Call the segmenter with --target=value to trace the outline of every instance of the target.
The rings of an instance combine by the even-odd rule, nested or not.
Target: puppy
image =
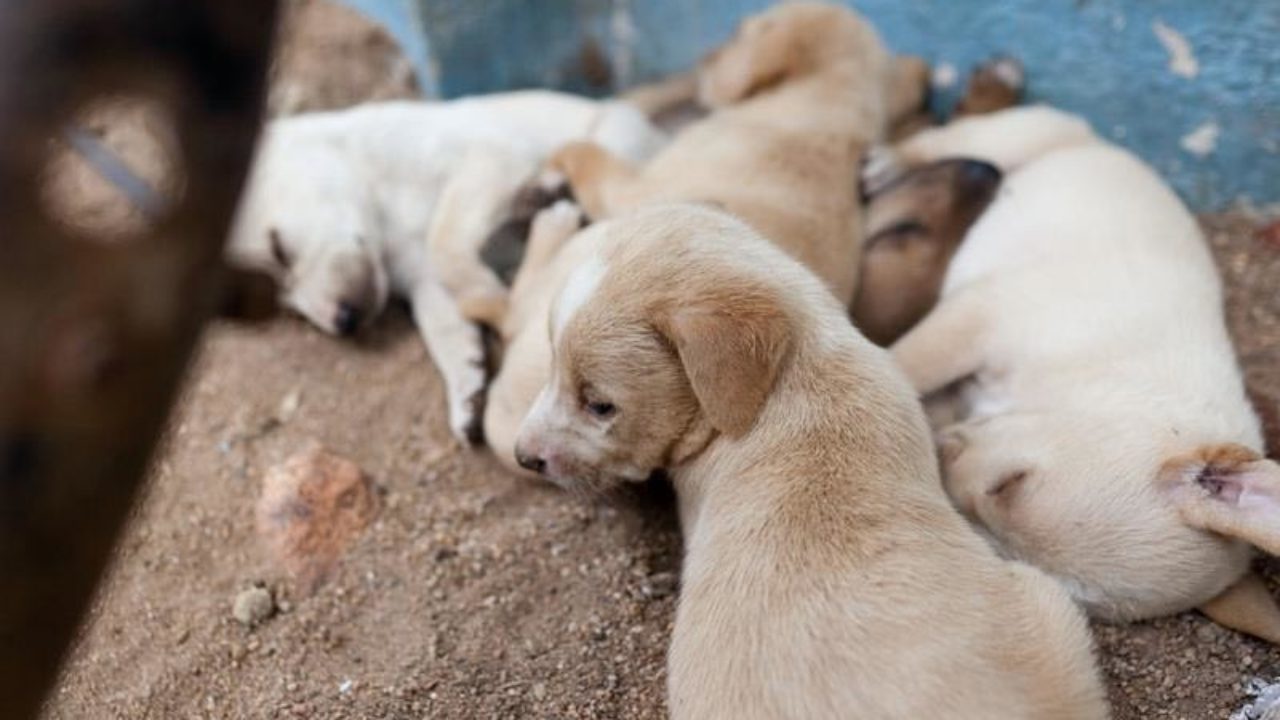
[[[855,324],[869,340],[884,347],[890,344],[925,316],[937,301],[948,264],[968,230],[994,198],[1002,173],[987,162],[954,158],[910,170],[868,199],[866,212],[867,226],[860,280],[851,313]]]
[[[1010,556],[1032,562],[1059,579],[1095,616],[1115,620],[1141,619],[1200,607],[1217,622],[1280,642],[1280,612],[1248,573],[1255,533],[1204,508],[1234,508],[1232,517],[1244,519],[1260,496],[1248,488],[1275,473],[1275,464],[1260,459],[1262,439],[1258,420],[1249,404],[1224,322],[1220,282],[1197,222],[1153,171],[1127,152],[1098,138],[1084,121],[1050,108],[1031,106],[968,119],[919,134],[896,148],[896,160],[905,167],[954,156],[983,158],[1006,170],[1004,189],[968,234],[947,271],[939,305],[891,348],[894,356],[920,394],[952,406],[939,430],[944,481],[953,501]],[[1222,504],[1173,502],[1161,490],[1161,477],[1200,478],[1200,487]]]
[[[669,474],[676,490],[687,552],[668,666],[669,705],[672,718],[1063,718],[1105,718],[1108,714],[1084,619],[1061,588],[1029,566],[1000,560],[949,504],[940,486],[926,422],[913,393],[887,356],[852,329],[845,309],[814,275],[741,222],[710,209],[677,205],[656,207],[585,229],[594,252],[572,271],[546,319],[555,356],[552,374],[520,431],[516,450],[523,464],[566,486],[605,492],[621,481],[643,481],[659,469]]]
[[[530,91],[444,102],[389,102],[277,120],[268,126],[233,232],[229,250],[233,260],[272,272],[280,283],[284,302],[327,332],[350,336],[379,314],[392,293],[408,300],[428,349],[446,384],[451,428],[460,441],[478,441],[486,371],[479,322],[497,325],[506,309],[506,286],[478,259],[481,244],[507,212],[517,190],[553,149],[573,139],[590,138],[635,161],[649,156],[665,139],[635,107],[616,102],[601,103],[556,93]]]
[[[701,202],[721,207],[738,216],[821,275],[841,303],[850,303],[858,275],[862,221],[853,183],[865,147],[883,136],[895,105],[908,106],[923,93],[923,77],[916,77],[917,87],[889,93],[890,80],[901,78],[874,29],[857,14],[841,6],[810,2],[783,3],[744,21],[731,41],[710,56],[698,71],[699,102],[713,110],[707,117],[689,125],[645,165],[636,165],[593,143],[573,143],[554,154],[548,164],[553,172],[565,178],[588,217],[605,218],[648,203],[673,200]]]

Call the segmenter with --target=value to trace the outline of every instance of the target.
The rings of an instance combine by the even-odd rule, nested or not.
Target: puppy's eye
[[[271,228],[268,233],[272,255],[274,260],[283,268],[289,268],[292,261],[284,246],[280,232],[275,228]]]
[[[904,220],[895,223],[883,229],[876,232],[866,239],[865,247],[869,249],[878,244],[897,245],[915,236],[928,234],[929,230],[924,224],[915,220]]]
[[[585,405],[586,409],[593,417],[603,420],[608,419],[616,413],[616,406],[612,403],[601,401],[588,401]]]

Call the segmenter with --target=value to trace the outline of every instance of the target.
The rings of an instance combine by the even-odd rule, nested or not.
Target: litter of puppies
[[[684,84],[701,116],[669,134],[653,121],[666,107],[535,94],[429,104],[364,108],[324,118],[276,121],[244,205],[231,253],[281,277],[285,302],[328,333],[358,334],[395,294],[405,297],[448,390],[449,428],[460,442],[484,445],[509,472],[594,495],[661,478],[673,486],[685,545],[682,569],[644,592],[678,599],[666,673],[671,717],[913,717],[1108,718],[1107,699],[1085,618],[1135,621],[1199,608],[1221,624],[1280,643],[1280,610],[1249,566],[1257,551],[1280,552],[1280,466],[1265,457],[1264,438],[1223,323],[1221,283],[1195,220],[1142,160],[1097,138],[1085,121],[1050,107],[1015,107],[1026,78],[1007,57],[977,69],[963,118],[897,135],[922,108],[928,72],[907,72],[864,19],[839,6],[788,3],[752,18]],[[511,274],[484,264],[484,245],[506,222],[529,232],[503,253],[519,260]],[[290,570],[313,583],[342,553],[333,550],[318,569]],[[376,497],[356,511],[362,529],[376,510]],[[387,156],[399,154],[412,174],[388,166]],[[519,196],[540,200],[513,214]],[[1255,718],[1271,693],[1259,687]]]

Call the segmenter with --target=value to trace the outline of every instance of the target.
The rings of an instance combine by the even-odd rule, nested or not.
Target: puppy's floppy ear
[[[732,41],[714,52],[705,59],[699,71],[699,99],[705,105],[712,108],[722,107],[745,99],[759,89],[781,78],[788,69],[789,55],[786,27],[765,25],[766,21],[757,18],[747,20]]]
[[[1280,555],[1280,465],[1243,446],[1225,444],[1204,447],[1189,456],[1176,459],[1165,466],[1161,478],[1162,489],[1176,506],[1182,518],[1188,525],[1246,541],[1273,555]]]
[[[674,345],[694,393],[707,419],[715,429],[732,437],[743,435],[751,428],[771,391],[792,344],[790,321],[767,292],[752,290],[722,290],[689,306],[674,308],[660,329]]]

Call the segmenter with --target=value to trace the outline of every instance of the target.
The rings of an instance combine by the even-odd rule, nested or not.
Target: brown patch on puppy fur
[[[949,263],[970,227],[993,200],[1002,176],[994,166],[980,161],[959,159],[942,161],[912,170],[872,197],[867,208],[867,235],[859,286],[852,309],[853,322],[871,341],[886,347],[917,323],[937,302]]]

